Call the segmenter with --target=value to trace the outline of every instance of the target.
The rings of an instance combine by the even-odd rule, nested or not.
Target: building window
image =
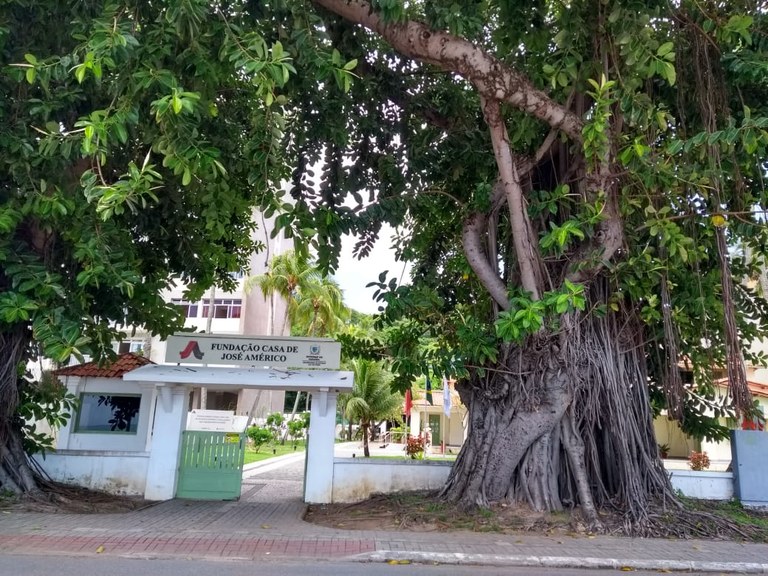
[[[186,318],[198,318],[198,302],[193,303],[181,298],[172,298],[171,303],[175,305],[180,307],[183,311]]]
[[[214,318],[240,318],[241,313],[242,301],[241,299],[215,299],[213,315]],[[203,301],[202,314],[204,318],[207,318],[209,313],[209,305],[210,299],[204,299]]]
[[[130,353],[142,354],[144,349],[144,341],[128,340],[119,342],[118,349],[118,353],[121,354],[132,352]]]
[[[137,434],[138,416],[141,400],[141,395],[112,395],[93,393],[85,393],[81,395],[75,432],[91,432]]]
[[[237,271],[231,272],[228,274],[235,280],[239,280],[244,278],[245,277],[245,273],[242,269]]]

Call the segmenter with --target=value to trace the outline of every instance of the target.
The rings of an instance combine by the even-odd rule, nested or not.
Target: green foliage
[[[608,133],[611,114],[611,107],[615,100],[611,95],[611,89],[616,86],[616,82],[609,80],[603,75],[599,83],[590,78],[588,82],[593,89],[586,92],[595,102],[593,114],[582,130],[583,144],[586,160],[593,168],[604,162],[609,152],[609,137]]]
[[[272,257],[267,273],[247,279],[245,285],[246,292],[257,285],[265,298],[274,295],[282,297],[287,303],[287,311],[280,334],[284,333],[286,325],[290,322],[292,334],[299,336],[327,336],[341,329],[350,312],[344,304],[342,293],[337,283],[323,274],[312,259],[304,252],[287,251]]]
[[[309,423],[302,418],[288,421],[288,435],[292,440],[294,444],[298,440],[303,438],[306,432]]]
[[[266,425],[272,430],[277,433],[284,423],[285,419],[284,415],[280,412],[273,412],[268,415],[266,419]]]
[[[275,431],[271,428],[255,426],[250,426],[246,432],[247,435],[253,443],[255,451],[258,452],[263,445],[274,442],[276,439]]]
[[[78,403],[77,397],[67,391],[66,387],[60,384],[50,372],[45,372],[39,381],[34,381],[27,375],[26,384],[20,388],[21,394],[17,413],[20,420],[23,437],[24,450],[29,454],[41,453],[44,457],[46,451],[53,449],[53,437],[47,433],[38,431],[36,426],[39,422],[47,425],[51,430],[55,430],[65,425],[73,415]]]
[[[356,359],[351,361],[350,367],[354,375],[354,385],[351,393],[343,396],[341,403],[345,413],[350,420],[358,422],[362,428],[366,429],[375,422],[382,420],[400,420],[402,415],[402,396],[398,393],[393,392],[389,386],[393,376],[379,363],[368,360]]]
[[[172,5],[110,2],[5,2],[0,20],[0,87],[7,96],[0,104],[0,321],[0,330],[9,331],[19,325],[29,326],[44,355],[60,361],[89,354],[97,358],[110,354],[113,340],[122,338],[119,326],[142,325],[156,334],[167,335],[183,326],[183,316],[160,296],[174,276],[188,284],[192,300],[214,283],[226,289],[234,286],[228,272],[244,268],[257,243],[252,240],[252,206],[272,203],[272,184],[286,176],[278,146],[284,124],[277,93],[296,70],[279,40],[266,40],[273,28],[254,19],[246,3],[238,3],[224,16],[215,5],[197,0]]]
[[[586,298],[583,284],[575,284],[566,279],[561,289],[557,291],[546,292],[540,300],[532,300],[529,295],[521,295],[510,298],[511,309],[499,314],[499,319],[495,322],[497,336],[505,341],[521,341],[527,336],[541,330],[547,321],[552,329],[556,329],[560,318],[563,314],[584,311],[586,307]]]

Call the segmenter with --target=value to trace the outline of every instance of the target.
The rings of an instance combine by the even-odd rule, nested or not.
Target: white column
[[[181,435],[186,423],[189,388],[185,386],[158,385],[157,402],[150,453],[144,497],[148,500],[167,500],[174,497],[178,478],[179,458]]]
[[[76,409],[71,411],[71,417],[67,420],[65,424],[56,431],[56,441],[55,448],[59,450],[64,450],[69,449],[70,445],[71,435],[75,428],[76,420],[78,417],[78,410]],[[80,396],[80,386],[81,378],[76,376],[65,376],[65,384],[67,391],[75,396],[79,402]]]
[[[311,412],[306,457],[304,502],[309,503],[331,503],[333,488],[333,468],[337,393],[324,390],[312,393]]]

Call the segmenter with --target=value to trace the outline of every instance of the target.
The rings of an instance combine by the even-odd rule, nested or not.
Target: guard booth
[[[241,431],[187,431],[188,397],[192,387],[231,391],[247,388],[269,390],[303,391],[312,395],[306,457],[304,501],[310,503],[332,503],[336,404],[338,394],[352,390],[353,372],[333,370],[340,364],[340,344],[330,339],[278,338],[255,336],[227,336],[187,333],[168,337],[166,360],[177,365],[146,365],[124,374],[122,380],[155,385],[158,398],[147,475],[145,499],[162,500],[178,497],[204,499],[234,499],[239,497],[246,436]],[[270,368],[253,367],[256,362],[270,362]],[[224,364],[247,364],[230,366]]]

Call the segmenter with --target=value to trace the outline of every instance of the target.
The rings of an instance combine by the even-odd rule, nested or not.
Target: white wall
[[[45,454],[45,459],[38,455],[34,458],[52,479],[63,483],[76,485],[120,495],[143,495],[145,490],[149,453],[143,452],[120,452],[100,450],[96,451],[63,450]]]
[[[706,452],[712,463],[712,467],[709,469],[718,469],[714,467],[723,468],[727,467],[731,460],[732,456],[731,444],[728,439],[717,442],[712,442],[705,440],[701,440],[701,451]]]
[[[683,495],[693,498],[712,500],[729,500],[733,498],[734,494],[733,474],[729,472],[695,471],[690,470],[669,470],[672,485],[675,490],[679,490]]]
[[[342,458],[333,460],[333,485],[332,502],[337,503],[362,501],[375,493],[389,493],[416,490],[438,490],[445,484],[451,469],[453,462],[372,460]]]
[[[333,491],[332,498],[334,503],[358,502],[366,499],[377,492],[386,494],[403,491],[422,490],[438,490],[444,486],[452,467],[453,462],[379,460],[336,458],[333,465]],[[731,472],[720,472],[681,470],[669,470],[673,488],[680,491],[686,496],[694,498],[714,500],[730,500],[734,497],[733,476]]]

